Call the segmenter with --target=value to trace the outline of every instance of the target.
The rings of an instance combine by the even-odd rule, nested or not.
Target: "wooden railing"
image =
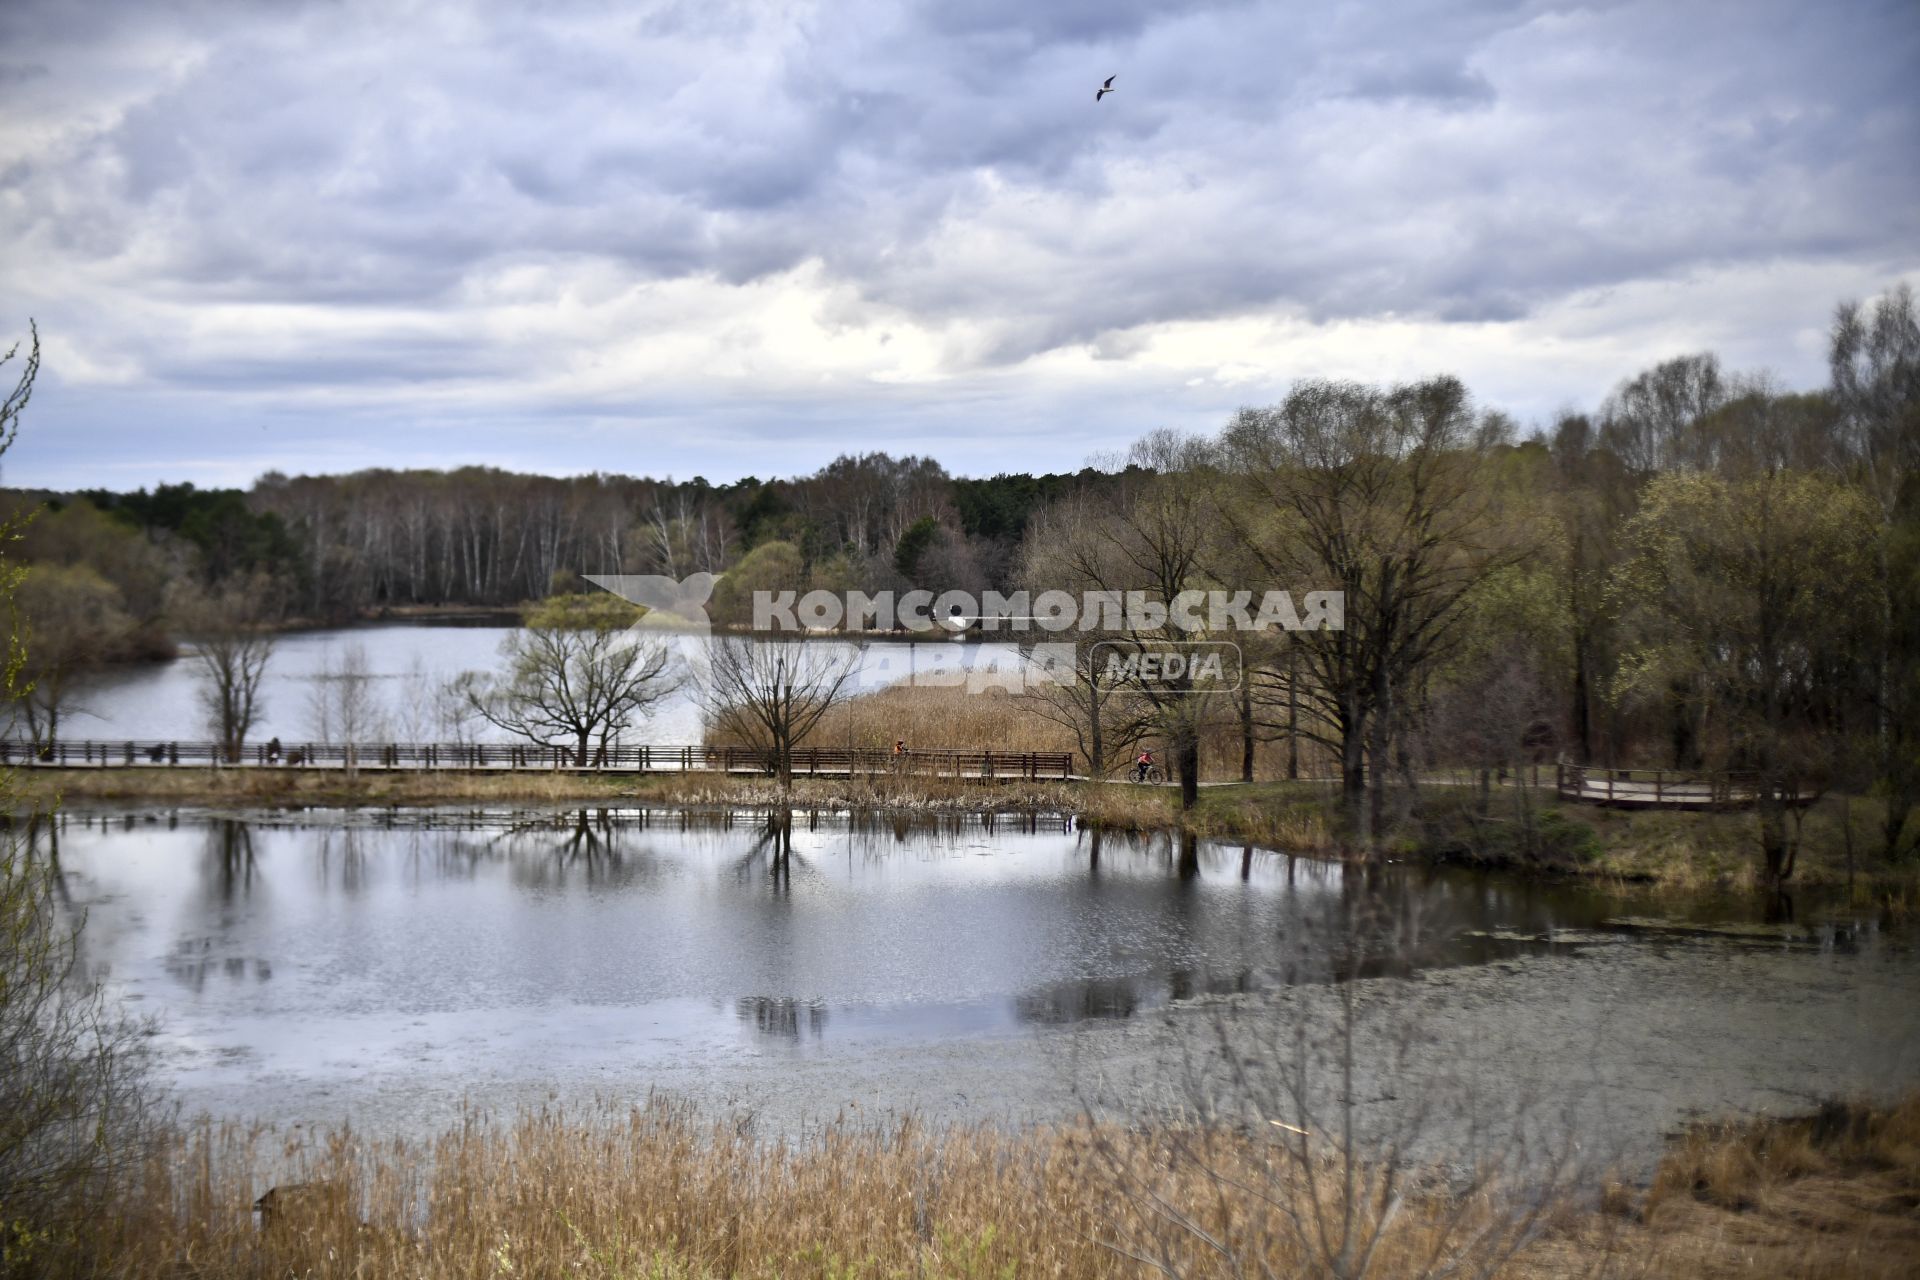
[[[1761,775],[1748,771],[1685,771],[1654,769],[1623,769],[1561,764],[1556,770],[1556,788],[1562,798],[1590,803],[1623,807],[1735,808],[1753,805],[1760,797]],[[1800,803],[1804,797],[1797,790],[1788,803]]]
[[[776,773],[778,760],[772,751],[742,746],[615,744],[589,747],[583,760],[571,747],[505,743],[247,743],[238,753],[207,741],[83,740],[33,744],[0,740],[0,767],[119,768],[166,768],[173,767],[358,769],[372,771],[487,770],[545,770],[622,773],[685,772]],[[1067,752],[1004,752],[939,748],[894,753],[889,748],[801,747],[792,751],[791,768],[796,775],[897,775],[1042,780],[1070,778],[1073,757]]]

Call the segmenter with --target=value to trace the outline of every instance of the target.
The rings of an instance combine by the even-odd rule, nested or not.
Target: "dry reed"
[[[1275,1177],[1286,1147],[1257,1135],[1080,1127],[1012,1133],[976,1127],[932,1132],[911,1121],[884,1129],[835,1122],[805,1140],[759,1139],[744,1118],[705,1124],[687,1107],[657,1099],[627,1111],[577,1118],[547,1110],[498,1126],[477,1115],[429,1146],[370,1142],[345,1132],[310,1142],[237,1126],[204,1126],[180,1135],[154,1156],[139,1187],[102,1209],[95,1229],[67,1255],[41,1257],[42,1270],[115,1276],[490,1277],[1101,1277],[1149,1272],[1128,1255],[1150,1255],[1182,1276],[1233,1275],[1235,1263],[1287,1275],[1316,1273],[1313,1242],[1288,1226],[1289,1216],[1326,1212],[1338,1178]],[[1369,1275],[1409,1276],[1456,1243],[1478,1240],[1507,1213],[1496,1189],[1464,1205],[1439,1193],[1416,1198],[1392,1217]],[[270,1182],[281,1185],[277,1213],[263,1225],[248,1208]]]
[[[997,688],[971,692],[964,688],[896,685],[848,700],[832,708],[807,741],[814,746],[884,748],[901,739],[914,748],[1026,752],[1071,752],[1077,748],[1072,734],[1062,726],[1039,715],[1020,697]]]
[[[1811,1116],[1699,1126],[1683,1134],[1660,1166],[1640,1213],[1672,1273],[1703,1276],[1856,1277],[1907,1277],[1920,1271],[1920,1092],[1886,1108],[1833,1101]]]
[[[1339,1209],[1340,1180],[1305,1164],[1287,1135],[1173,1127],[930,1130],[910,1120],[883,1129],[838,1120],[801,1139],[760,1136],[746,1116],[708,1122],[685,1105],[656,1098],[630,1109],[530,1112],[504,1125],[475,1114],[433,1143],[373,1142],[345,1131],[310,1140],[237,1125],[206,1125],[174,1135],[80,1238],[11,1260],[43,1275],[242,1277],[643,1277],[954,1278],[1046,1276],[1072,1280],[1119,1275],[1333,1274],[1311,1226]],[[1702,1127],[1678,1140],[1643,1197],[1617,1184],[1592,1199],[1529,1203],[1526,1188],[1488,1184],[1463,1199],[1435,1178],[1400,1203],[1367,1267],[1346,1273],[1401,1278],[1458,1261],[1462,1274],[1536,1278],[1587,1275],[1796,1276],[1810,1280],[1911,1275],[1920,1251],[1920,1093],[1886,1110],[1832,1104],[1813,1117]],[[1367,1176],[1355,1192],[1362,1224],[1381,1199]],[[276,1183],[278,1211],[263,1224],[249,1206]]]

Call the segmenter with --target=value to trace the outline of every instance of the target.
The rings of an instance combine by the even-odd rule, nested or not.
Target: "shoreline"
[[[214,1183],[199,1203],[234,1206],[231,1237],[195,1219],[120,1247],[154,1271],[180,1255],[215,1256],[258,1239],[244,1208],[267,1187],[327,1177],[326,1152],[429,1152],[465,1133],[464,1183],[476,1196],[512,1199],[522,1158],[543,1161],[566,1132],[592,1152],[616,1134],[630,1151],[633,1115],[669,1107],[692,1135],[731,1134],[742,1161],[773,1151],[885,1151],[895,1134],[922,1134],[936,1152],[976,1141],[1039,1163],[1088,1109],[1133,1131],[1188,1099],[1225,1090],[1223,1036],[1243,1059],[1282,1064],[1302,1027],[1323,1047],[1351,1009],[1356,1083],[1342,1087],[1324,1061],[1309,1082],[1313,1111],[1332,1117],[1342,1089],[1354,1098],[1354,1149],[1366,1155],[1405,1135],[1408,1167],[1447,1174],[1468,1150],[1494,1149],[1523,1130],[1555,1151],[1584,1150],[1606,1181],[1581,1185],[1531,1263],[1502,1274],[1560,1276],[1564,1256],[1601,1256],[1589,1234],[1627,1233],[1608,1248],[1712,1251],[1755,1222],[1793,1224],[1792,1249],[1844,1233],[1851,1250],[1913,1228],[1893,1210],[1832,1217],[1809,1229],[1798,1215],[1839,1186],[1862,1197],[1905,1194],[1912,1177],[1795,1155],[1818,1178],[1756,1183],[1713,1170],[1743,1166],[1744,1144],[1717,1158],[1722,1133],[1767,1146],[1822,1096],[1891,1101],[1920,1081],[1917,976],[1906,944],[1868,929],[1857,949],[1755,932],[1679,929],[1570,934],[1542,951],[1415,973],[1193,994],[1125,1016],[954,1036],[890,1035],[791,1044],[766,1040],[743,1018],[719,1053],[667,1025],[657,1032],[644,1007],[569,1001],[529,1011],[507,995],[475,1008],[358,1010],[330,1020],[290,1014],[268,1036],[234,1041],[196,1025],[154,1042],[187,1135],[263,1134],[256,1146],[172,1147],[176,1168],[205,1168]],[[597,783],[601,804],[659,801],[670,784],[704,784],[737,802],[752,780],[656,775],[646,780],[568,777],[568,784]],[[561,1204],[573,1225],[590,1230],[588,1163],[550,1163],[540,1208]],[[313,1238],[376,1273],[401,1269],[407,1245],[374,1258],[360,1222],[399,1220],[373,1211]],[[927,822],[1035,793],[973,783],[921,801]],[[922,1238],[910,1224],[884,1236],[820,1227],[810,1218],[805,1238],[863,1256]],[[803,1166],[755,1164],[705,1185],[717,1210]],[[538,1254],[526,1225],[504,1216],[480,1235],[514,1234],[516,1257],[574,1258],[572,1229]],[[683,1274],[810,1274],[786,1242],[748,1251],[769,1268]],[[933,1218],[947,1229],[1038,1239],[1003,1211],[984,1218]],[[605,1194],[648,1201],[651,1164],[627,1165]],[[382,1164],[397,1185],[429,1169],[425,1155]],[[537,1145],[504,1148],[537,1116]],[[892,1193],[884,1182],[852,1196],[877,1201]]]
[[[420,808],[465,803],[715,806],[844,810],[864,814],[1063,814],[1084,826],[1117,832],[1161,831],[1352,862],[1333,832],[1334,797],[1328,783],[1229,783],[1204,787],[1194,810],[1180,812],[1174,791],[1111,781],[1034,782],[892,777],[796,778],[789,793],[759,776],[710,774],[612,775],[561,771],[363,773],[353,780],[333,769],[227,770],[195,766],[102,769],[16,768],[12,776],[18,803],[30,810],[68,803],[161,803],[282,807]],[[1535,822],[1562,845],[1532,858],[1498,845],[1462,846],[1453,805],[1395,831],[1384,851],[1391,861],[1467,867],[1547,880],[1620,882],[1674,890],[1761,892],[1757,858],[1747,846],[1751,813],[1636,812],[1566,804],[1536,795]],[[1845,890],[1854,904],[1908,915],[1920,908],[1920,864],[1887,864],[1857,855],[1831,813],[1814,825],[1789,890]],[[1856,832],[1872,816],[1840,810]]]
[[[1682,937],[1656,949],[1623,938],[1505,964],[1434,970],[1416,979],[1359,979],[1357,1150],[1375,1151],[1419,1109],[1419,1098],[1452,1098],[1464,1086],[1482,1107],[1458,1109],[1494,1126],[1481,1132],[1449,1108],[1434,1112],[1405,1156],[1417,1168],[1443,1167],[1473,1134],[1493,1142],[1508,1119],[1540,1126],[1555,1149],[1576,1134],[1632,1210],[1623,1222],[1650,1225],[1659,1207],[1691,1217],[1722,1204],[1709,1244],[1729,1225],[1752,1221],[1753,1187],[1725,1171],[1708,1177],[1701,1141],[1778,1131],[1828,1097],[1885,1105],[1911,1093],[1920,1065],[1914,1057],[1912,975],[1864,955],[1814,957],[1748,941]],[[600,1113],[621,1133],[632,1111],[667,1105],[699,1129],[750,1135],[759,1148],[806,1150],[830,1134],[915,1132],[939,1141],[973,1133],[1024,1151],[1084,1117],[1147,1120],[1215,1077],[1214,1038],[1228,1028],[1243,1048],[1290,1043],[1278,1029],[1337,1018],[1339,1003],[1330,988],[1302,986],[1260,994],[1195,997],[1136,1020],[937,1044],[885,1042],[829,1055],[742,1053],[726,1064],[614,1071],[550,1068],[535,1078],[377,1077],[363,1087],[280,1074],[186,1098],[187,1111],[265,1131],[319,1151],[330,1133],[350,1132],[397,1149],[428,1150],[439,1136],[481,1128],[506,1134],[528,1115],[583,1122]],[[278,1177],[269,1161],[241,1179],[247,1199]],[[1856,1016],[1862,1001],[1903,1015],[1883,1022]],[[1860,1176],[1837,1161],[1784,1170]],[[1715,1055],[1715,1047],[1765,1041],[1771,1051]],[[1833,999],[1834,969],[1847,972],[1853,999]],[[1718,994],[1705,1001],[1687,995],[1704,977]],[[1332,1106],[1334,1081],[1324,1078],[1316,1106]],[[1693,1064],[1684,1073],[1653,1070],[1672,1060]],[[1810,1069],[1825,1083],[1816,1095],[1804,1090]]]

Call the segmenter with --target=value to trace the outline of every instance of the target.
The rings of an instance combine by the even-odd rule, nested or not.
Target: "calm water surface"
[[[1641,1041],[1617,1037],[1624,1073],[1642,1072],[1646,1056],[1678,1052],[1686,1072],[1764,1064],[1768,1090],[1819,1089],[1835,1031],[1876,1037],[1893,1075],[1906,1070],[1920,971],[1908,936],[1799,903],[1800,924],[1769,924],[1749,902],[1667,902],[1469,874],[1395,868],[1364,872],[1237,846],[1097,836],[1054,818],[857,822],[844,815],[794,815],[788,873],[776,872],[781,836],[765,814],[642,810],[219,812],[130,808],[68,815],[34,833],[41,854],[58,854],[69,909],[84,916],[85,962],[141,1013],[154,1015],[165,1075],[197,1109],[275,1110],[285,1100],[384,1098],[403,1114],[430,1090],[446,1101],[478,1088],[605,1080],[643,1089],[670,1075],[681,1084],[814,1069],[822,1108],[889,1088],[983,1090],[1016,1103],[1049,1072],[1004,1050],[1071,1030],[1129,1027],[1207,996],[1236,1000],[1352,976],[1431,976],[1460,986],[1462,1019],[1505,1004],[1507,1030],[1552,1052],[1592,1021],[1531,1036],[1600,991]],[[1396,944],[1392,963],[1352,957],[1344,924],[1357,903],[1387,922]],[[1796,1034],[1804,1065],[1767,1038],[1773,1027]],[[1737,1098],[1745,1074],[1713,1087]],[[1560,985],[1529,986],[1523,968]]]
[[[364,653],[386,740],[437,741],[455,738],[456,729],[435,712],[435,690],[463,672],[498,670],[500,642],[513,630],[508,627],[377,623],[345,628],[290,633],[279,637],[261,685],[261,718],[252,737],[298,741],[315,736],[314,693],[321,675],[340,666],[348,649],[357,645]],[[93,675],[81,688],[63,722],[63,736],[71,739],[140,740],[200,739],[209,736],[199,698],[200,681],[192,661],[182,658],[167,662],[124,666]],[[957,644],[941,640],[915,643],[873,641],[862,651],[854,686],[867,691],[938,672],[963,680],[970,671],[1018,667],[1017,649],[1006,644]],[[694,743],[701,740],[701,715],[691,688],[682,687],[653,709],[645,722],[629,733],[630,740],[662,744]],[[480,741],[504,740],[508,735],[481,722],[462,725],[460,732]],[[683,649],[693,641],[671,636],[668,642]]]

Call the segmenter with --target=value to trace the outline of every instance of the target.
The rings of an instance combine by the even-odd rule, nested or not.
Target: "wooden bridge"
[[[277,769],[358,770],[368,772],[501,772],[532,771],[615,774],[708,773],[772,775],[778,770],[775,755],[769,750],[737,746],[650,745],[611,744],[588,749],[584,763],[571,747],[505,743],[250,743],[235,754],[219,743],[203,741],[121,741],[79,740],[34,744],[0,740],[0,767],[91,769],[163,769],[187,767],[258,770]],[[791,752],[795,775],[840,777],[897,775],[995,780],[1066,780],[1072,777],[1072,753],[916,749],[897,755],[887,748],[802,747]]]
[[[1696,810],[1736,809],[1753,806],[1760,797],[1760,777],[1757,773],[1734,771],[1694,772],[1651,769],[1616,769],[1561,764],[1557,769],[1556,788],[1561,799],[1621,808],[1662,808]],[[1814,797],[1798,792],[1787,803],[1809,804]]]

